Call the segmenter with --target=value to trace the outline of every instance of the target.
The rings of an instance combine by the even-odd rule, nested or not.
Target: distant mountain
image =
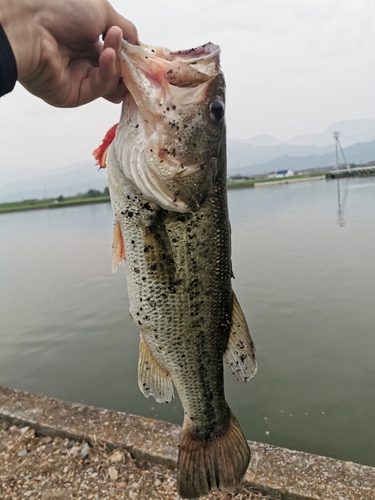
[[[254,146],[273,146],[277,145],[282,144],[282,141],[274,137],[267,134],[263,134],[247,139],[238,141],[246,144],[250,144]]]
[[[375,160],[375,119],[367,120],[350,120],[336,123],[328,127],[323,133],[299,136],[283,143],[276,138],[265,134],[241,141],[227,140],[228,170],[229,174],[254,175],[288,168],[295,170],[335,165],[335,144],[332,136],[335,131],[341,132],[340,141],[344,148],[349,163],[364,162]],[[98,170],[94,165],[94,160],[78,162],[59,169],[26,171],[20,172],[3,172],[0,177],[0,202],[13,201],[24,199],[75,195],[80,192],[86,192],[90,189],[98,189],[103,190],[107,183],[106,172]]]
[[[250,165],[246,167],[238,168],[229,168],[228,175],[240,175],[251,176],[285,169],[298,170],[303,170],[313,168],[327,167],[336,165],[336,159],[335,152],[333,151],[322,155],[313,154],[305,157],[284,155],[264,163]],[[375,140],[367,143],[353,145],[344,149],[345,156],[348,163],[367,163],[368,161],[375,160]],[[340,159],[341,162],[341,154]]]
[[[335,142],[333,138],[333,132],[340,132],[340,140],[341,144],[344,148],[349,147],[355,144],[367,143],[375,140],[375,119],[369,119],[367,120],[350,120],[339,122],[333,124],[321,133],[311,134],[298,136],[292,139],[282,142],[274,137],[265,134],[239,141],[228,140],[227,148],[228,160],[228,169],[231,171],[242,167],[259,166],[279,157],[307,157],[313,155],[321,156],[328,153],[335,151]]]
[[[88,163],[87,159],[86,161],[75,162],[74,164],[70,164],[63,167],[55,168],[42,168],[44,169],[37,168],[19,171],[9,171],[1,172],[0,179],[0,194],[3,188],[8,184],[16,183],[20,181],[26,181],[32,179],[41,178],[45,176],[51,177],[58,176],[65,173],[75,170],[82,166],[84,166]]]
[[[58,195],[69,196],[86,192],[90,189],[96,189],[103,190],[108,185],[106,172],[97,168],[94,164],[94,160],[89,160],[70,165],[55,170],[51,170],[46,173],[40,173],[35,177],[35,170],[33,178],[30,171],[30,179],[25,172],[18,175],[19,180],[7,183],[0,186],[0,202],[5,202],[18,201],[24,199],[57,197]],[[12,178],[8,175],[8,179]]]
[[[333,124],[324,131],[325,132],[297,136],[289,140],[282,142],[292,145],[313,145],[322,147],[333,143],[333,132],[340,131],[340,141],[343,147],[347,147],[357,143],[369,142],[375,140],[375,119],[368,119],[366,120],[350,120],[338,122]]]
[[[314,154],[317,155],[322,155],[335,150],[335,146],[333,141],[331,145],[323,147],[311,146],[294,146],[286,144],[282,144],[273,146],[256,146],[238,141],[228,140],[227,146],[228,164],[228,169],[240,168],[254,164],[264,163],[284,155],[306,157]]]
[[[369,142],[375,139],[375,119],[370,119],[360,120],[356,119],[337,122],[331,125],[323,132],[300,135],[287,140],[280,140],[268,134],[263,134],[247,139],[243,139],[236,142],[256,146],[274,146],[284,144],[299,146],[308,146],[325,147],[334,143],[333,136],[334,132],[339,131],[341,135],[340,140],[343,147],[347,147],[357,143]]]

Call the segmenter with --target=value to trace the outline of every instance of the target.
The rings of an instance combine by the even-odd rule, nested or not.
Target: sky
[[[225,75],[227,87],[226,119],[229,139],[245,139],[261,134],[269,134],[285,141],[297,135],[323,131],[334,122],[351,119],[375,119],[375,2],[370,0],[233,0],[138,0],[131,2],[112,0],[113,6],[136,25],[142,42],[164,46],[174,50],[190,48],[210,41],[221,46],[221,65]],[[0,99],[0,173],[11,173],[17,175],[23,172],[60,168],[66,165],[90,159],[92,150],[99,145],[108,128],[119,120],[121,107],[101,99],[85,106],[71,110],[53,108],[25,91],[18,83],[12,93]]]

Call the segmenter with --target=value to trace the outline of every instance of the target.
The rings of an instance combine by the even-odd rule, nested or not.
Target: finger
[[[115,91],[109,94],[103,96],[104,98],[105,99],[112,103],[117,104],[121,103],[124,99],[125,95],[127,94],[128,90],[122,81],[121,81]]]
[[[100,40],[86,48],[80,49],[72,49],[68,47],[63,46],[59,49],[62,54],[67,56],[72,62],[87,59],[87,60],[98,61],[101,54],[104,48],[104,43]]]
[[[99,67],[93,67],[89,61],[76,62],[72,64],[70,76],[71,78],[71,93],[69,101],[73,101],[75,106],[85,104],[105,95],[113,93],[117,88],[119,80],[118,72],[116,66],[116,56],[115,51],[111,48],[105,48],[99,59]],[[76,91],[78,95],[74,96]]]
[[[116,26],[114,26],[110,28],[106,34],[104,39],[104,43],[102,48],[103,50],[107,48],[112,48],[114,49],[119,60],[120,60],[121,44],[123,36],[122,29]]]
[[[123,36],[120,28],[112,26],[106,35],[103,52],[104,52],[99,60],[99,66],[101,73],[101,78],[104,80],[113,78],[113,85],[108,95],[104,96],[108,100],[115,103],[118,103],[122,101],[127,91],[125,86],[120,79],[121,61],[121,45]],[[116,56],[116,70],[114,78],[113,76],[113,67],[110,67],[111,61],[107,60],[109,52],[107,49],[114,49]]]
[[[106,90],[101,96],[111,93],[115,92],[119,84],[120,80],[120,68],[119,51],[117,52],[111,47],[105,47],[99,59],[99,75],[102,83]]]
[[[114,27],[109,30],[104,43],[102,51],[97,62],[92,61],[85,59],[78,59],[70,64],[70,72],[71,90],[67,105],[70,106],[72,101],[75,105],[82,105],[92,101],[100,97],[108,96],[108,100],[116,103],[121,102],[126,92],[125,86],[120,84],[120,55],[122,35],[121,29]]]
[[[109,29],[114,26],[117,26],[122,29],[123,34],[123,38],[132,44],[139,45],[139,41],[138,34],[137,30],[134,24],[125,18],[115,11],[111,5],[109,5],[109,11],[106,25],[106,29],[109,33]]]

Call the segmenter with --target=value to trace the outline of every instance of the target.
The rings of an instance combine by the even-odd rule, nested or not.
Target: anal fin
[[[172,381],[170,374],[161,368],[154,358],[149,348],[141,335],[140,338],[139,359],[138,372],[138,381],[139,387],[144,396],[148,398],[152,394],[158,403],[166,403],[171,401],[174,395],[174,391]]]
[[[117,220],[115,222],[113,236],[113,240],[112,263],[112,273],[115,273],[121,263],[126,257],[125,245],[122,234],[120,224]]]
[[[229,338],[227,348],[224,354],[224,360],[229,366],[233,374],[241,381],[247,382],[254,376],[257,370],[257,365],[255,357],[255,349],[244,314],[234,292],[232,292],[232,324]]]

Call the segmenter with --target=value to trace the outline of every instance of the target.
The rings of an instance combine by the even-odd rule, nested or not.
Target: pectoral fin
[[[120,224],[116,219],[114,227],[113,240],[112,263],[112,273],[115,273],[121,263],[126,257],[125,246],[121,230]]]
[[[117,124],[109,129],[104,138],[100,146],[93,151],[93,156],[97,161],[95,165],[99,165],[99,168],[106,168],[106,164],[108,149],[110,145],[114,139],[116,132]]]
[[[138,374],[138,381],[139,387],[144,396],[148,398],[152,394],[158,403],[166,403],[171,401],[174,394],[173,384],[169,373],[162,369],[153,356],[149,349],[141,334],[140,339],[139,357]]]
[[[224,354],[224,360],[229,366],[233,374],[241,381],[247,382],[254,376],[257,370],[257,365],[255,357],[255,349],[254,344],[251,338],[248,326],[242,310],[234,292],[232,292],[232,324],[227,348]]]

